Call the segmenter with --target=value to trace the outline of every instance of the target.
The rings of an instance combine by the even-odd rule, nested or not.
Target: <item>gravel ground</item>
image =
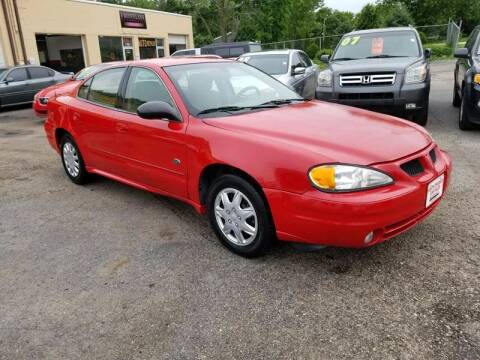
[[[429,130],[442,147],[450,152],[454,160],[454,178],[443,204],[424,222],[403,235],[370,249],[354,250],[330,248],[314,252],[303,252],[286,243],[279,244],[264,259],[248,260],[235,256],[222,247],[209,229],[206,218],[197,216],[189,206],[104,179],[98,179],[84,187],[75,186],[65,176],[59,159],[46,142],[41,122],[26,108],[0,112],[0,359],[352,359],[480,359],[480,224],[477,181],[480,175],[480,130],[462,133],[457,126],[457,110],[451,106],[453,62],[434,63]]]

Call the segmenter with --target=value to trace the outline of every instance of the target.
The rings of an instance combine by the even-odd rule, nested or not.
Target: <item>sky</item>
[[[363,7],[365,5],[369,3],[375,3],[375,0],[324,0],[324,2],[326,6],[337,10],[355,12],[353,13],[358,13]]]

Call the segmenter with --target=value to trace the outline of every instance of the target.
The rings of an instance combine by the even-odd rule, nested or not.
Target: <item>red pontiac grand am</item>
[[[448,154],[441,150],[424,129],[412,123],[381,114],[335,104],[304,100],[292,90],[266,74],[244,63],[206,58],[167,58],[112,65],[86,78],[68,93],[50,100],[45,130],[50,144],[60,155],[67,175],[75,184],[84,184],[90,174],[98,174],[149,191],[173,197],[189,203],[200,213],[207,212],[212,227],[222,243],[239,255],[250,257],[263,254],[274,239],[344,247],[367,247],[402,233],[429,215],[438,204],[446,189],[450,176],[451,160]]]

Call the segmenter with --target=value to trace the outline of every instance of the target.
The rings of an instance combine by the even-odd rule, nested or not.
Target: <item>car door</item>
[[[186,197],[186,149],[185,140],[186,122],[174,122],[163,119],[153,120],[142,119],[136,113],[139,106],[149,101],[164,101],[176,109],[176,105],[160,76],[152,69],[141,67],[132,67],[124,87],[122,108],[125,112],[118,114],[119,124],[116,131],[120,155],[128,162],[128,178],[136,182],[169,194],[173,196]]]
[[[47,68],[43,67],[38,67],[32,66],[34,67],[28,67],[27,70],[29,74],[28,87],[31,92],[32,100],[35,94],[41,90],[49,86],[54,84],[55,82],[53,77],[54,73],[53,71]]]
[[[305,84],[303,96],[307,98],[311,99],[315,97],[315,91],[316,89],[318,72],[316,67],[306,53],[302,52],[299,52],[300,59],[306,68],[305,75]]]
[[[15,68],[9,71],[9,72],[5,77],[6,82],[2,85],[0,92],[0,104],[3,106],[8,105],[12,105],[26,103],[33,100],[33,96],[31,99],[28,87],[28,75],[26,70],[23,66],[19,68]]]
[[[119,93],[126,67],[117,67],[104,70],[85,81],[81,86],[76,97],[71,100],[69,115],[75,138],[84,155],[87,166],[117,176],[124,176],[124,161],[118,153],[118,149],[115,137],[118,123]]]

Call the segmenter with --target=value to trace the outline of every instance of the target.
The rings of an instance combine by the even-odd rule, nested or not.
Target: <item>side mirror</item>
[[[324,63],[327,63],[328,64],[330,60],[330,56],[328,55],[321,55],[321,56],[320,60]]]
[[[156,120],[165,119],[172,121],[179,122],[181,121],[176,110],[169,104],[165,102],[161,101],[152,101],[143,104],[137,108],[137,114],[138,116],[144,119]]]
[[[469,50],[466,48],[457,48],[454,53],[454,57],[459,58],[468,58],[469,56]]]
[[[432,55],[432,50],[430,48],[426,48],[425,47],[424,52],[425,59],[430,59]]]
[[[15,81],[14,78],[10,77],[7,77],[4,81],[6,85],[7,83],[7,86],[10,82],[14,82]]]
[[[292,69],[292,75],[296,76],[299,75],[305,74],[306,70],[306,68],[304,67],[296,67]]]

